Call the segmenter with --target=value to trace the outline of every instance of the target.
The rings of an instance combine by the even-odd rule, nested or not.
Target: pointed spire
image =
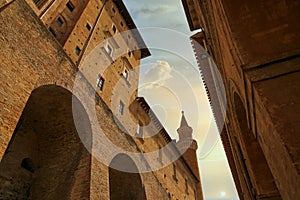
[[[180,126],[177,130],[177,131],[179,135],[179,140],[192,139],[192,134],[193,130],[188,124],[184,114],[184,111],[182,111],[182,116]]]
[[[189,127],[189,126],[186,119],[184,115],[184,111],[180,112],[182,113],[182,115],[180,127]]]
[[[188,124],[184,114],[184,111],[182,111],[182,116],[180,126],[177,130],[179,136],[179,140],[177,141],[176,145],[178,149],[182,154],[182,156],[191,169],[193,173],[197,178],[199,181],[200,179],[196,152],[198,147],[197,142],[198,141],[194,140],[192,135],[193,133],[193,129]]]

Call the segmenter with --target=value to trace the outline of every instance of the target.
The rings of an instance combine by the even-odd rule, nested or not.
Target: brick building
[[[126,128],[127,130],[134,131],[135,127],[134,124],[129,124],[127,119],[130,115],[127,109],[122,108],[127,106],[137,97],[137,93],[139,74],[139,69],[140,59],[149,56],[150,53],[145,44],[138,31],[128,31],[136,29],[135,25],[125,6],[122,1],[90,0],[77,1],[59,0],[53,1],[39,0],[35,1],[31,0],[27,0],[28,3],[44,24],[62,46],[65,52],[84,74],[91,84],[94,84],[94,80],[95,74],[99,73],[96,83],[97,85],[97,91],[100,96],[111,109],[115,107],[111,104],[118,104],[123,113],[117,116]],[[100,54],[95,58],[91,58],[91,53],[96,50]],[[92,69],[85,63],[85,59],[89,59],[92,64]],[[113,93],[117,84],[120,85],[117,93]],[[92,77],[88,77],[88,73],[92,73]],[[119,35],[122,31],[124,35]]]
[[[300,195],[300,138],[299,131],[300,120],[299,109],[300,63],[299,59],[300,35],[299,13],[300,5],[298,1],[256,1],[200,0],[182,0],[191,31],[199,30],[191,37],[197,59],[221,136],[232,173],[240,199],[298,199]],[[224,92],[220,89],[224,85]]]
[[[43,0],[0,0],[0,41],[1,47],[0,100],[1,104],[0,115],[0,199],[114,199],[175,199],[202,200],[201,185],[196,154],[197,144],[192,137],[192,129],[183,115],[178,131],[181,139],[177,142],[172,140],[144,99],[137,96],[137,87],[139,75],[138,67],[141,59],[150,55],[138,31],[127,31],[136,27],[122,1],[114,0],[104,1],[88,0],[55,0],[51,1]],[[108,140],[99,139],[89,112],[82,99],[95,99],[96,119]],[[127,153],[115,153],[115,149],[111,148],[106,149],[106,140],[125,151],[136,153],[141,156],[136,160]],[[139,172],[141,168],[148,168],[146,173],[131,173],[114,168],[114,166],[129,167]],[[101,162],[96,152],[105,151],[103,155],[113,155],[107,163]],[[74,85],[79,74],[80,84],[77,93],[74,93]],[[73,114],[74,104],[80,115]],[[153,152],[150,159],[144,155]],[[111,37],[125,32],[121,37]],[[90,57],[96,50],[97,57]],[[159,167],[153,166],[153,163],[158,163]],[[118,85],[121,89],[115,90]]]

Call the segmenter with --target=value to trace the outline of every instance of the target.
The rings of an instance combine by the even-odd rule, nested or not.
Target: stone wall
[[[93,151],[105,145],[102,140],[97,140],[83,144],[80,140],[85,141],[90,141],[96,137],[98,133],[94,131],[90,116],[81,100],[81,94],[89,94],[88,98],[96,99],[95,107],[99,123],[108,139],[119,147],[132,152],[143,152],[137,141],[123,131],[122,127],[114,117],[108,105],[95,92],[95,86],[89,83],[83,76],[80,80],[82,84],[76,94],[72,93],[75,77],[78,71],[77,67],[68,56],[58,42],[26,3],[21,0],[16,0],[1,9],[0,16],[1,21],[0,28],[1,59],[0,66],[0,101],[1,105],[0,116],[0,155],[1,159],[0,170],[1,185],[0,198],[5,199],[19,198],[46,199],[110,199],[109,172],[108,166],[102,163],[89,153],[85,147]],[[186,186],[182,173],[190,179],[188,191],[192,200],[195,181],[183,161],[178,161],[179,175],[178,182],[175,186],[170,170],[172,165],[159,172],[151,172],[134,175],[140,178],[141,187],[144,191],[147,199],[182,199],[176,192],[183,191]],[[73,99],[80,110],[81,129],[74,124],[74,118],[78,116],[72,114],[72,103]],[[84,130],[84,136],[78,137],[78,130]],[[161,138],[153,138],[149,144],[151,145]],[[168,176],[160,177],[164,172]],[[135,189],[128,185],[128,190]],[[149,149],[157,148],[156,145]],[[143,162],[145,166],[148,162]],[[108,154],[113,152],[104,152]]]

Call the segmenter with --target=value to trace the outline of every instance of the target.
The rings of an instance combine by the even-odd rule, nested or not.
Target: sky
[[[152,55],[142,60],[140,71],[139,96],[143,96],[154,111],[169,134],[174,139],[179,139],[176,131],[180,124],[181,110],[184,110],[187,121],[192,128],[199,147],[197,151],[199,162],[201,180],[205,200],[239,199],[236,191],[220,138],[212,115],[206,94],[195,59],[189,39],[190,36],[197,32],[190,32],[188,26],[182,5],[180,0],[123,0],[132,17]]]

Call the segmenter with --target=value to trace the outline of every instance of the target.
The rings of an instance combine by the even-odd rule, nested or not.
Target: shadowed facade
[[[201,1],[197,0],[182,0],[190,28],[199,32],[191,36],[192,43],[206,89],[223,143],[227,157],[240,199],[297,199],[300,195],[300,181],[299,166],[300,156],[299,123],[299,107],[300,64],[299,59],[300,47],[299,1],[244,1],[210,0]],[[224,92],[220,89],[224,85]]]

